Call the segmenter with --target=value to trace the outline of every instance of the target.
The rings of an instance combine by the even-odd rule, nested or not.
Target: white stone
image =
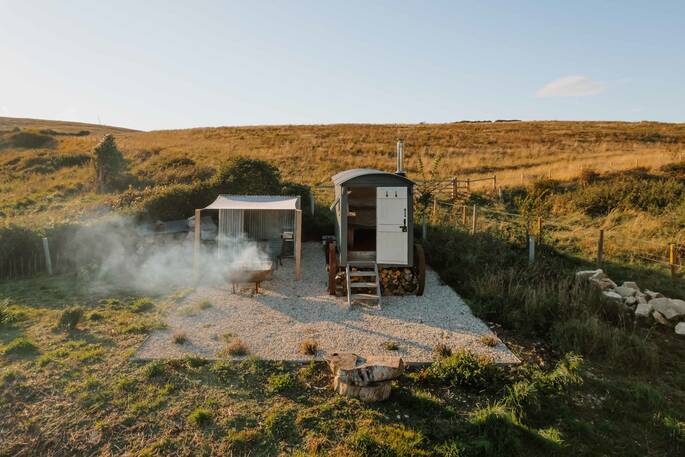
[[[663,294],[646,289],[644,291],[649,301],[650,300],[657,298],[661,298],[664,297]]]
[[[639,292],[640,290],[636,282],[630,281],[624,281],[622,284],[623,287],[627,287],[633,289],[634,289]]]
[[[623,297],[617,293],[612,291],[603,291],[602,294],[608,301],[610,301],[618,303],[622,303],[623,301]]]
[[[649,302],[655,310],[661,313],[666,319],[671,320],[684,316],[685,316],[685,301],[676,299],[672,299],[661,297],[649,301]]]
[[[608,278],[600,279],[592,279],[591,277],[590,281],[592,284],[603,290],[612,289],[613,289],[617,286],[616,285],[612,280]]]
[[[676,334],[685,336],[685,322],[679,322],[675,327],[675,332]]]
[[[608,277],[605,272],[601,269],[599,269],[594,272],[594,274],[589,278],[592,279],[598,279],[596,280],[603,279],[608,278]]]
[[[638,299],[635,297],[627,297],[626,299],[625,297],[624,303],[628,306],[634,306],[638,303]]]
[[[597,269],[599,270],[585,270],[576,272],[576,277],[579,278],[587,279],[603,272],[601,269]]]
[[[670,323],[661,313],[657,311],[653,311],[652,313],[652,317],[659,323],[666,326],[670,326],[671,324]]]
[[[652,306],[647,303],[638,303],[638,304],[635,310],[635,315],[639,317],[648,317],[652,311]]]
[[[643,304],[647,304],[648,302],[647,297],[643,295],[644,296],[637,296],[638,303]]]
[[[625,298],[632,297],[637,293],[636,289],[624,286],[615,287],[614,292],[618,294],[622,297]]]

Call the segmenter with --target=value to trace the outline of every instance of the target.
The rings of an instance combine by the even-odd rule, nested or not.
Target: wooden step
[[[350,276],[371,276],[375,277],[376,275],[375,271],[371,270],[372,271],[350,271]]]
[[[352,282],[351,281],[350,286],[354,288],[376,288],[376,283],[374,282]]]
[[[352,301],[356,299],[360,300],[377,300],[379,299],[378,295],[374,294],[368,294],[360,293],[358,294],[351,294]]]

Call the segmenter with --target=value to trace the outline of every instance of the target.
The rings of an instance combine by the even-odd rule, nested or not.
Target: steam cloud
[[[186,239],[166,239],[156,236],[145,236],[131,218],[117,217],[104,223],[80,229],[68,243],[67,255],[77,268],[80,276],[92,281],[109,285],[121,289],[128,289],[146,292],[161,292],[195,285],[193,237],[192,230]],[[216,244],[202,245],[199,255],[200,268],[199,285],[224,286],[232,271],[268,267],[269,257],[257,244],[243,239],[237,239],[222,243],[221,255],[218,254]]]

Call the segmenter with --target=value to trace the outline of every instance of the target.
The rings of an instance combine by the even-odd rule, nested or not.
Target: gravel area
[[[242,339],[252,354],[265,359],[295,361],[322,359],[326,353],[349,351],[362,355],[400,355],[406,363],[424,363],[432,361],[432,350],[439,342],[454,348],[464,347],[493,358],[495,362],[503,364],[519,363],[518,358],[498,339],[482,321],[474,316],[470,309],[452,289],[442,283],[434,271],[428,269],[424,296],[383,297],[381,310],[355,306],[350,310],[342,309],[346,299],[327,295],[325,262],[320,243],[303,243],[302,280],[296,283],[293,273],[294,262],[287,258],[270,280],[262,283],[259,295],[254,295],[250,286],[246,285],[234,295],[230,286],[198,288],[181,302],[170,306],[166,314],[167,328],[153,332],[138,350],[136,357],[141,359],[176,358],[191,355],[214,358],[225,345],[225,334]],[[319,349],[315,357],[300,354],[299,346],[303,339],[316,339]],[[175,344],[172,335],[182,333],[188,338],[184,344]],[[385,350],[383,344],[392,341],[399,347],[396,351]]]

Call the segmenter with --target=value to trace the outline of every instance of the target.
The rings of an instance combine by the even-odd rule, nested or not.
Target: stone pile
[[[334,377],[333,388],[338,394],[359,399],[368,402],[382,401],[387,399],[391,392],[391,381],[399,377],[404,372],[404,363],[400,357],[370,357],[364,358],[352,353],[333,353],[325,358]]]
[[[575,275],[579,278],[587,279],[590,283],[602,290],[603,297],[608,301],[621,304],[634,313],[637,318],[647,319],[651,317],[660,324],[671,327],[675,327],[675,332],[680,335],[685,335],[685,301],[666,297],[662,294],[648,289],[641,290],[635,282],[625,281],[620,286],[610,279],[602,269],[594,270],[578,271]]]

